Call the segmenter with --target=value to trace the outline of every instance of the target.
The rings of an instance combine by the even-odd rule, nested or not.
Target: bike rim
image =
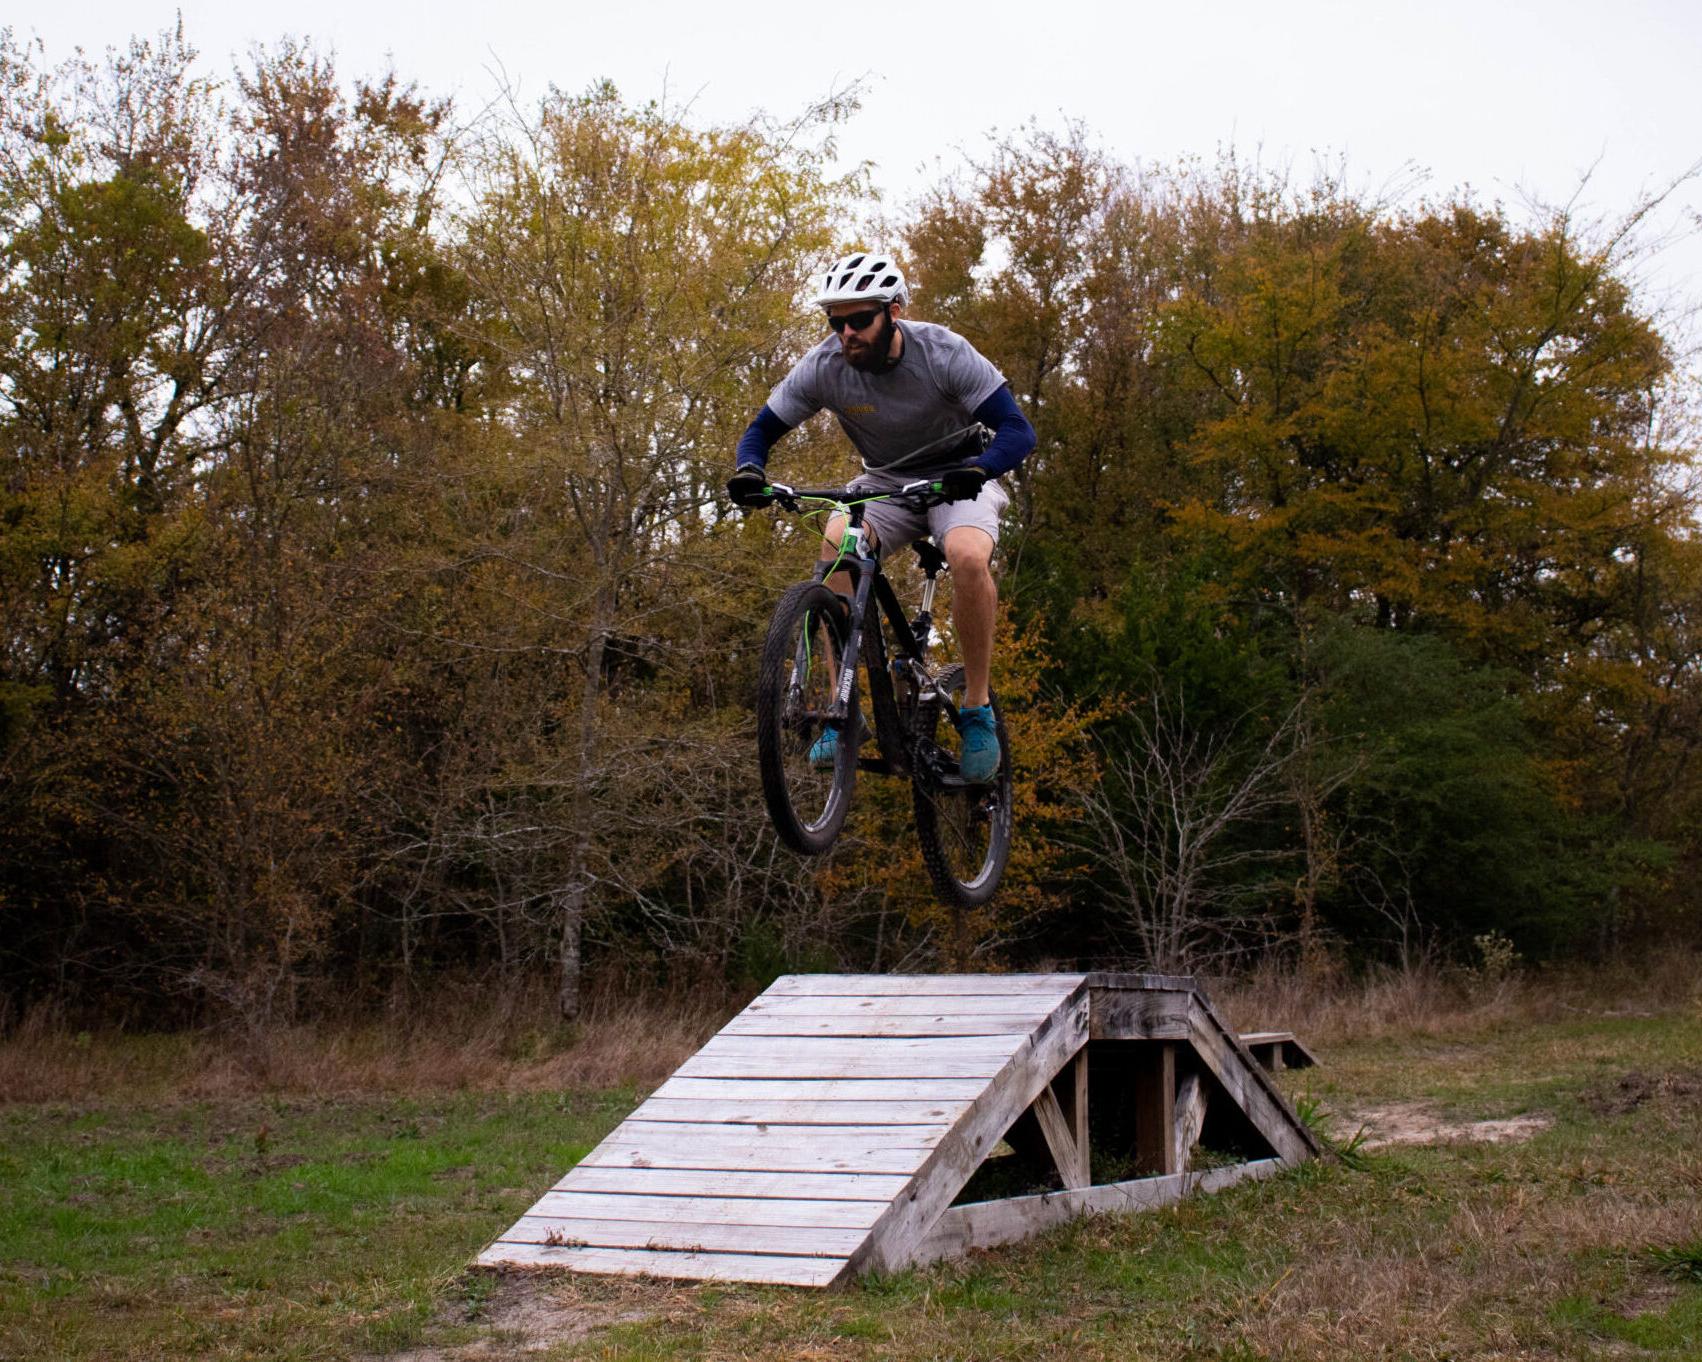
[[[823,610],[807,609],[795,625],[791,668],[784,701],[777,715],[781,777],[791,809],[806,832],[815,832],[833,822],[839,797],[834,765],[818,767],[812,754],[824,731],[826,718],[834,702],[840,641]]]
[[[974,895],[1002,873],[1004,853],[1009,841],[1011,812],[1007,754],[1002,745],[1000,771],[989,785],[974,787],[945,786],[936,780],[927,781],[924,792],[942,867],[967,894]],[[956,774],[961,753],[961,738],[943,714],[937,721],[935,737],[942,770]]]

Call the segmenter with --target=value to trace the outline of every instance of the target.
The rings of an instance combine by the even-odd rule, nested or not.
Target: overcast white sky
[[[1079,118],[1123,161],[1171,161],[1233,143],[1243,155],[1309,173],[1316,157],[1346,156],[1352,184],[1377,188],[1417,165],[1434,194],[1463,183],[1514,208],[1530,196],[1565,201],[1594,166],[1585,206],[1613,218],[1702,159],[1702,7],[1693,0],[1288,0],[1284,3],[1042,0],[816,6],[755,0],[603,0],[581,3],[300,0],[279,8],[193,0],[88,0],[34,8],[15,30],[40,35],[53,59],[168,27],[181,9],[188,35],[212,71],[286,31],[333,47],[344,76],[379,72],[388,63],[433,91],[457,93],[468,110],[488,98],[498,63],[532,95],[553,84],[575,92],[606,76],[631,99],[688,98],[703,121],[737,120],[760,108],[785,117],[857,77],[870,81],[864,109],[840,137],[843,158],[875,162],[875,183],[898,205],[928,182],[936,166],[985,149],[988,130]],[[1653,261],[1649,301],[1702,305],[1702,239],[1695,234],[1702,182],[1685,187],[1656,219],[1658,232],[1693,232]]]

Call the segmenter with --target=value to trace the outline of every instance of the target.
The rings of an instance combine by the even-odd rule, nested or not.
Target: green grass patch
[[[628,1093],[590,1097],[465,1095],[368,1103],[258,1102],[96,1110],[14,1107],[0,1113],[0,1356],[79,1358],[237,1357],[306,1358],[396,1347],[416,1337],[470,1256],[588,1149],[630,1106]]]

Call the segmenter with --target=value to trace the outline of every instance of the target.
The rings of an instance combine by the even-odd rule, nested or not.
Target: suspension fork
[[[838,672],[834,701],[829,711],[830,721],[843,724],[849,719],[850,699],[862,646],[868,605],[877,575],[877,566],[874,559],[860,555],[840,558],[837,562],[818,562],[815,571],[815,579],[824,583],[830,571],[849,570],[853,577],[853,595],[847,603],[849,617],[846,643],[839,658],[834,659]]]

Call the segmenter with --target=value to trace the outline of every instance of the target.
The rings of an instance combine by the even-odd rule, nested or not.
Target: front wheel
[[[1009,855],[1012,832],[1012,786],[1010,744],[996,696],[992,701],[1000,753],[999,767],[991,782],[981,785],[965,785],[958,768],[961,740],[940,697],[924,698],[917,707],[913,797],[918,838],[930,876],[941,899],[952,906],[967,908],[987,903],[997,889]],[[952,666],[939,677],[939,689],[961,708],[965,687],[962,666]]]
[[[847,611],[843,600],[821,583],[810,582],[793,585],[782,596],[773,615],[763,649],[758,678],[757,705],[759,770],[765,801],[778,835],[787,846],[806,855],[826,852],[836,840],[848,812],[855,779],[859,731],[855,685],[845,702],[850,721],[837,735],[831,761],[823,763],[824,730],[833,706],[847,635]]]

